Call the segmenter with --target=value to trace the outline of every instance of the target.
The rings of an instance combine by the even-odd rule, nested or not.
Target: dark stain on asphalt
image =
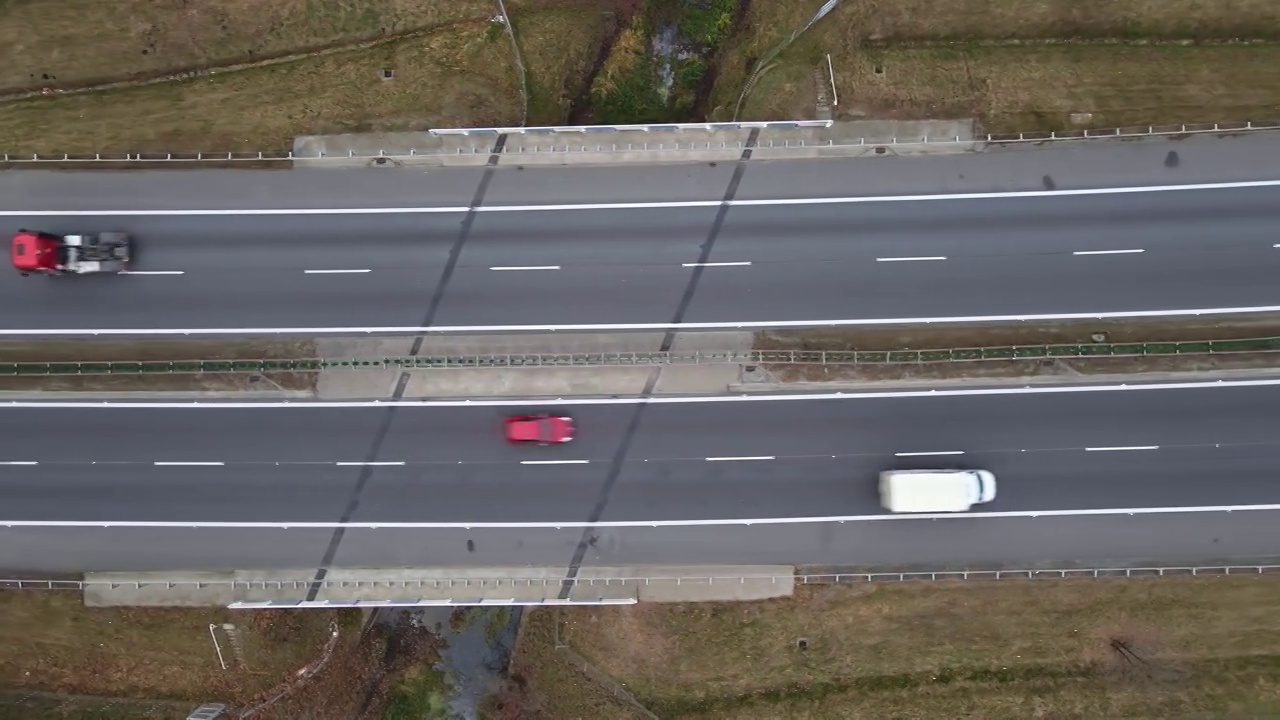
[[[1164,166],[1171,169],[1180,166],[1180,155],[1175,151],[1169,151],[1166,156],[1164,162]]]
[[[1057,189],[1056,183],[1051,176],[1046,174],[1042,178],[1042,183],[1044,188],[1051,191]]]

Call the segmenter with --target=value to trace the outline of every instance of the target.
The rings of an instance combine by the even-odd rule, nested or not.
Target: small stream
[[[440,661],[432,668],[443,675],[446,684],[453,691],[449,694],[446,715],[421,720],[478,720],[480,707],[485,698],[499,690],[513,650],[522,611],[521,607],[487,607],[465,608],[430,607],[426,608],[406,608],[387,614],[384,622],[395,623],[406,617],[416,626],[427,629],[440,638],[442,645],[439,649]]]

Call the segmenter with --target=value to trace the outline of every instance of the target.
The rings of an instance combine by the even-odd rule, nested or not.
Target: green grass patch
[[[444,672],[431,668],[432,662],[427,661],[407,669],[392,688],[383,715],[384,720],[449,720],[448,701],[450,689]]]

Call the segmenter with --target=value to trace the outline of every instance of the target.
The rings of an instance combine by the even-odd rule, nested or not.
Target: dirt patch
[[[1280,52],[1280,6],[1266,0],[1246,0],[1207,4],[1189,0],[1098,0],[1064,5],[1046,0],[960,0],[942,7],[926,0],[893,3],[847,0],[795,42],[761,78],[743,107],[742,119],[812,118],[815,112],[812,74],[816,67],[826,74],[826,56],[829,52],[841,101],[839,118],[904,119],[978,117],[988,132],[1006,132],[1258,119],[1273,117],[1280,97],[1276,65]],[[753,3],[744,30],[733,39],[713,96],[712,120],[728,119],[757,59],[805,24],[822,3]],[[1093,113],[1087,121],[1071,122],[1071,113]]]
[[[256,360],[313,358],[316,351],[313,339],[298,340],[244,340],[218,341],[150,340],[142,342],[91,340],[63,341],[0,341],[0,363],[53,363],[127,361]],[[0,376],[0,391],[88,391],[111,392],[148,391],[315,391],[318,376],[316,372],[225,373],[160,374],[156,373],[111,375]]]
[[[645,604],[625,607],[564,609],[563,640],[623,685],[658,716],[726,720],[779,718],[920,717],[1167,717],[1235,713],[1265,717],[1280,711],[1280,634],[1271,618],[1280,577],[1249,577],[927,583],[875,586],[798,587],[794,598],[751,603]],[[549,702],[583,693],[582,686],[553,677],[527,676],[533,692],[545,694]],[[520,650],[528,657],[547,657],[546,637],[531,636]],[[661,656],[612,651],[608,648],[656,645],[672,648]],[[543,622],[558,611],[540,608],[529,613],[527,623]]]
[[[85,608],[77,593],[33,591],[0,591],[0,674],[9,695],[24,690],[119,697],[160,698],[206,702],[243,703],[276,685],[317,657],[329,636],[329,624],[335,620],[349,625],[351,612],[237,611],[218,609]],[[229,670],[221,670],[210,636],[209,624],[231,623],[237,627],[246,664],[241,667],[228,658]]]

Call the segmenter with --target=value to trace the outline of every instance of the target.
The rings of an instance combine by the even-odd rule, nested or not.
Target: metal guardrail
[[[835,122],[831,120],[795,120],[791,121],[756,121],[705,123],[632,124],[608,125],[574,126],[495,127],[485,128],[434,129],[427,131],[434,136],[462,136],[515,134],[528,135],[581,134],[633,131],[647,132],[722,131],[735,131],[755,129],[770,130],[787,130],[803,128],[830,128]]]
[[[890,365],[1070,358],[1124,358],[1181,355],[1217,355],[1237,353],[1267,353],[1280,351],[1280,336],[1234,340],[1001,346],[921,350],[871,351],[761,350],[710,352],[515,353],[457,356],[411,356],[372,358],[331,358],[145,361],[20,362],[0,363],[0,377],[164,374],[317,372],[332,369],[427,369],[634,366],[735,363],[748,364]]]
[[[544,145],[527,146],[510,143],[501,148],[485,147],[396,151],[358,154],[353,151],[343,154],[301,154],[291,151],[160,153],[102,153],[52,154],[4,152],[0,161],[9,164],[124,162],[135,163],[232,162],[279,162],[297,160],[405,160],[417,157],[436,157],[466,155],[539,155],[543,154],[669,152],[747,149],[747,142],[678,142]],[[1010,145],[1100,139],[1128,139],[1280,130],[1280,121],[1245,121],[1243,122],[1121,127],[1095,130],[1036,132],[979,135],[969,139],[956,136],[882,139],[862,137],[844,142],[762,138],[753,148],[757,149],[886,148],[928,145]],[[623,131],[716,130],[724,123],[690,125],[606,126],[573,126],[538,128],[435,129],[429,132],[435,135],[498,135],[505,132],[527,135],[598,135]],[[794,128],[806,120],[783,123]],[[754,127],[762,123],[736,123],[744,127]]]
[[[81,591],[94,587],[124,588],[128,589],[159,588],[178,590],[228,587],[233,590],[308,590],[317,587],[328,590],[484,590],[488,591],[535,588],[560,589],[567,585],[578,587],[604,587],[624,585],[685,584],[741,584],[747,582],[792,582],[805,585],[847,584],[855,583],[962,580],[968,581],[1004,580],[1137,578],[1280,574],[1280,565],[1184,565],[1083,568],[1013,569],[880,572],[800,573],[792,575],[672,576],[520,578],[450,578],[407,580],[256,580],[144,581],[53,579],[0,579],[0,589],[22,590]]]

